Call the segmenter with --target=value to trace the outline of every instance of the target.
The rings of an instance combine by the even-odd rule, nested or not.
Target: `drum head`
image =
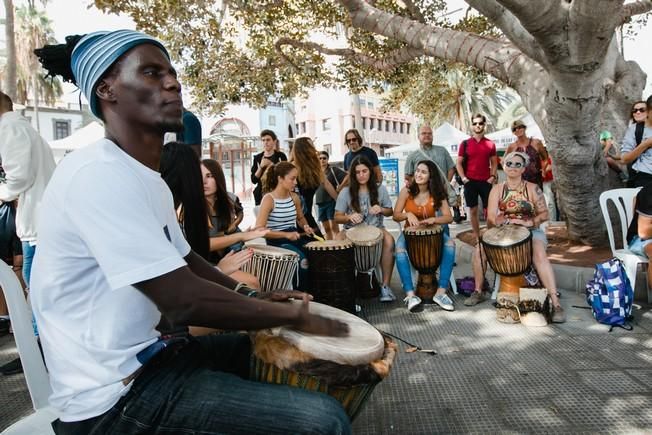
[[[347,230],[346,229],[346,234],[347,238],[357,245],[364,244],[373,244],[379,239],[383,237],[382,231],[379,228],[365,224],[361,224]]]
[[[382,336],[373,326],[354,315],[330,306],[310,301],[310,312],[327,317],[336,319],[348,324],[350,334],[346,337],[332,337],[309,334],[285,327],[275,328],[271,330],[273,334],[281,337],[301,350],[317,358],[347,365],[355,365],[366,364],[382,357],[384,350],[384,341]],[[292,301],[292,303],[298,304],[302,301]]]
[[[530,231],[525,227],[518,225],[503,225],[501,226],[488,229],[481,237],[482,242],[494,246],[508,247],[519,243],[530,237]]]
[[[300,257],[296,252],[286,249],[278,247],[266,245],[250,245],[247,247],[253,249],[254,255],[258,254],[263,255],[274,257]]]
[[[428,235],[442,233],[443,227],[439,225],[432,225],[430,226],[409,226],[404,228],[404,233],[410,235]]]
[[[311,250],[340,250],[350,248],[352,247],[352,243],[347,240],[338,241],[340,240],[326,240],[324,241],[316,241],[310,242],[305,245],[306,249]]]

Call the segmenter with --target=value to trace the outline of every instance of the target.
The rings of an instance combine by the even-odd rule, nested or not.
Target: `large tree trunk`
[[[4,0],[4,5],[6,17],[5,24],[6,56],[7,56],[6,73],[4,86],[6,94],[14,101],[16,101],[17,91],[17,76],[16,63],[17,65],[14,26],[14,11],[13,0]]]

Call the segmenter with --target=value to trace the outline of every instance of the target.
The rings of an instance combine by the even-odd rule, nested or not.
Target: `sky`
[[[135,28],[133,21],[127,16],[120,16],[113,14],[105,14],[99,11],[94,7],[88,8],[93,2],[89,0],[50,0],[47,9],[47,14],[53,22],[55,35],[59,41],[63,42],[66,35],[75,34],[83,34],[98,30],[112,30],[124,28]],[[652,39],[652,24],[640,29],[636,40],[625,40],[625,59],[636,61],[648,75],[647,85],[644,91],[644,96],[652,95],[652,58],[649,54],[649,49],[645,44]],[[467,5],[463,0],[448,0],[447,5],[449,11],[457,11],[451,14],[451,18],[461,16]],[[75,96],[69,96],[75,100],[79,97]]]

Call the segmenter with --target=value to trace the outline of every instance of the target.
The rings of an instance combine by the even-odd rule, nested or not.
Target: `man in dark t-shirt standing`
[[[476,242],[479,238],[478,196],[482,199],[483,208],[487,207],[489,195],[493,184],[497,181],[497,175],[498,159],[494,142],[485,137],[486,117],[481,114],[474,114],[472,118],[472,137],[462,142],[458,149],[457,170],[464,184],[464,195],[466,203],[470,210],[472,228]]]
[[[352,162],[356,157],[365,156],[371,163],[376,176],[376,179],[382,182],[382,175],[377,154],[373,149],[365,146],[363,146],[363,140],[357,129],[350,129],[345,134],[345,145],[349,147],[349,152],[346,153],[344,157],[344,170],[348,172]],[[349,180],[348,174],[338,188],[338,192],[348,184]]]
[[[282,152],[276,150],[277,140],[276,134],[271,130],[266,129],[261,132],[261,139],[263,146],[263,152],[255,155],[251,169],[251,182],[256,185],[253,192],[255,204],[256,206],[260,205],[262,198],[262,185],[261,181],[264,174],[268,167],[281,161],[287,161],[287,156]]]

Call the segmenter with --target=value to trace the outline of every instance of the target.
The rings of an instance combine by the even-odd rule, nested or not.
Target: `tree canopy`
[[[353,93],[369,86],[392,85],[397,101],[412,101],[410,106],[430,110],[438,106],[451,110],[443,95],[448,89],[446,74],[459,63],[465,65],[467,74],[481,72],[514,89],[540,126],[552,155],[561,206],[567,214],[570,236],[593,244],[605,242],[604,224],[597,213],[599,193],[608,188],[608,171],[597,140],[597,132],[607,128],[619,138],[627,126],[629,104],[641,97],[646,75],[636,63],[626,61],[619,50],[616,30],[629,21],[652,10],[652,0],[465,0],[480,15],[452,25],[444,15],[444,0],[224,0],[95,0],[95,5],[106,11],[129,13],[140,28],[165,40],[183,66],[183,77],[192,87],[198,107],[218,111],[224,102],[244,101],[264,106],[268,95],[292,96],[317,85],[347,86]],[[411,94],[418,79],[430,78],[434,86],[420,86]]]

